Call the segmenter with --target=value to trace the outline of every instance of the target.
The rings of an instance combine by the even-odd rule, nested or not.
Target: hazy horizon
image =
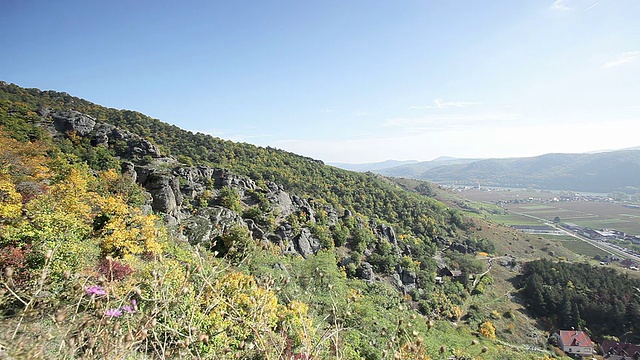
[[[267,3],[254,1],[189,4],[147,0],[100,3],[64,0],[57,2],[8,2],[0,15],[5,29],[0,45],[8,56],[0,57],[0,79],[20,86],[63,91],[105,106],[138,111],[188,130],[206,133],[226,139],[279,148],[332,163],[341,162],[355,164],[407,159],[426,161],[443,156],[462,158],[497,158],[534,156],[550,153],[578,153],[640,146],[635,130],[640,122],[640,21],[640,1],[530,0],[511,3],[455,1],[360,2],[324,1]]]

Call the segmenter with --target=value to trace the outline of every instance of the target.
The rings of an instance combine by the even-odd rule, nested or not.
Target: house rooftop
[[[574,346],[589,347],[593,347],[593,343],[589,337],[584,331],[570,330],[561,330],[559,333],[560,341],[566,346]]]
[[[628,356],[632,357],[636,356],[636,358],[640,357],[640,345],[636,345],[627,343],[620,343],[615,341],[607,340],[603,340],[601,343],[602,350],[605,355],[609,355]]]

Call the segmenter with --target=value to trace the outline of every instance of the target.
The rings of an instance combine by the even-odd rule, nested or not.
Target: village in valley
[[[640,270],[640,205],[632,202],[622,201],[606,194],[583,194],[565,191],[561,192],[541,190],[489,188],[477,186],[453,187],[454,192],[458,193],[467,201],[461,206],[488,219],[510,227],[520,232],[540,237],[552,242],[554,238],[558,244],[582,244],[579,248],[588,248],[594,252],[586,251],[582,256],[595,266],[614,266],[619,269],[633,273]],[[640,345],[626,342],[612,336],[605,336],[605,340],[596,342],[590,338],[588,329],[571,329],[560,330],[552,334],[549,341],[567,354],[577,358],[623,360],[640,359]]]

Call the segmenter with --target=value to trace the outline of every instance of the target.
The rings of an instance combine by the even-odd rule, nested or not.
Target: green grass
[[[520,208],[523,210],[543,210],[556,209],[555,207],[546,205],[525,205]]]
[[[542,235],[543,238],[550,241],[556,241],[565,248],[571,251],[576,254],[584,256],[590,258],[592,258],[598,255],[602,257],[606,256],[608,253],[596,247],[585,241],[580,240],[568,235]]]
[[[491,214],[493,215],[489,215],[489,219],[494,222],[508,226],[515,225],[538,225],[541,223],[534,219],[525,216],[514,214],[501,215],[497,215]]]

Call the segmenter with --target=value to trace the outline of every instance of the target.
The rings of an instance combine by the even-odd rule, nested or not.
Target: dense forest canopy
[[[622,341],[635,342],[640,341],[640,281],[619,273],[613,269],[583,264],[540,260],[526,263],[519,284],[523,297],[532,313],[557,329],[568,329],[572,327],[579,329],[588,328],[598,338],[607,335],[618,336]]]

